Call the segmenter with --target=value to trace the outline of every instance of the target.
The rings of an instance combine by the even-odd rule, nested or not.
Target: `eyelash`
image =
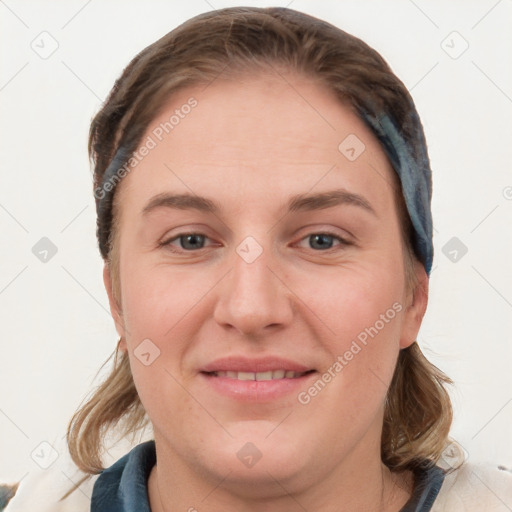
[[[204,247],[194,250],[178,249],[170,244],[170,243],[188,235],[196,235],[203,236],[207,239],[210,239],[202,233],[196,232],[183,232],[166,241],[160,242],[158,247],[164,247],[174,253],[180,254],[198,252],[208,248]],[[323,250],[313,250],[313,252],[325,253],[329,253],[354,244],[334,233],[327,231],[320,231],[318,232],[312,232],[299,240],[301,241],[315,235],[325,235],[337,239],[340,243],[339,248],[334,247]]]

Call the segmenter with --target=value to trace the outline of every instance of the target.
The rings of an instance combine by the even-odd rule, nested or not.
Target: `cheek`
[[[134,381],[144,407],[153,414],[172,396],[174,401],[180,394],[180,388],[172,376],[179,377],[179,366],[188,347],[185,336],[180,336],[188,314],[192,313],[192,307],[204,292],[190,285],[190,281],[180,277],[179,272],[173,272],[173,279],[164,278],[162,268],[148,268],[141,262],[127,263],[122,271],[122,292],[123,316],[125,323],[127,344]]]
[[[122,293],[124,319],[130,335],[134,338],[140,337],[153,339],[162,342],[180,329],[180,323],[193,309],[213,284],[208,284],[207,275],[182,271],[178,268],[172,270],[157,266],[151,267],[142,262],[138,265],[126,265],[125,271],[122,275],[123,282]]]
[[[122,275],[123,312],[127,333],[127,342],[134,381],[141,399],[146,409],[151,412],[151,417],[157,418],[164,405],[178,407],[182,412],[193,408],[190,397],[184,390],[183,386],[187,387],[191,376],[186,367],[189,354],[195,350],[194,340],[201,326],[212,312],[204,309],[205,301],[209,290],[213,289],[219,278],[210,271],[186,271],[178,267],[172,268],[161,265],[152,266],[134,259],[125,265]],[[164,415],[162,421],[166,423],[171,420]]]
[[[319,282],[314,276],[303,278],[298,294],[326,328],[325,333],[332,351],[339,353],[340,350],[348,349],[352,341],[358,339],[363,343],[371,330],[372,338],[382,334],[383,337],[390,338],[397,336],[400,330],[403,295],[402,292],[403,280],[385,271],[379,272],[374,269],[361,267],[359,268],[341,269],[324,278],[320,287]]]
[[[401,292],[403,281],[399,278],[395,279],[387,277],[389,273],[355,272],[340,273],[337,278],[327,281],[320,294],[312,281],[307,288],[303,288],[304,296],[309,296],[308,305],[319,316],[323,326],[321,330],[325,334],[322,340],[323,347],[329,353],[322,378],[331,389],[333,401],[341,400],[347,407],[344,412],[351,415],[353,410],[359,410],[363,403],[376,405],[385,393],[393,374],[398,354],[403,313],[405,308]]]
[[[403,311],[399,286],[394,282],[379,281],[378,276],[353,275],[327,285],[322,293],[311,294],[311,309],[318,313],[327,328],[321,327],[323,333],[327,333],[322,340],[322,348],[328,353],[318,379],[312,386],[302,391],[298,401],[304,405],[305,418],[311,418],[312,411],[320,411],[321,415],[316,422],[319,429],[326,429],[330,439],[337,439],[335,448],[343,449],[346,439],[355,439],[360,435],[362,429],[370,424],[383,408],[386,394],[392,379],[397,360]],[[346,438],[336,436],[340,429],[345,430]]]

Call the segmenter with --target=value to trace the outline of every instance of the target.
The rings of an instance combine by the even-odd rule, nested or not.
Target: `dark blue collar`
[[[147,482],[151,471],[156,462],[155,441],[148,441],[138,445],[114,464],[102,472],[94,484],[91,502],[91,512],[150,512],[149,501],[147,490]]]
[[[426,469],[415,471],[415,481],[413,494],[406,504],[401,508],[399,512],[430,512],[444,481],[445,475],[445,471],[439,466],[434,465]]]
[[[148,441],[135,447],[127,454],[110,467],[102,472],[94,484],[91,502],[91,512],[150,512],[147,483],[151,471],[156,462],[155,441]],[[430,511],[444,480],[445,474],[442,468],[435,466],[419,471],[415,474],[415,486],[413,495],[407,503],[399,512],[426,512]]]

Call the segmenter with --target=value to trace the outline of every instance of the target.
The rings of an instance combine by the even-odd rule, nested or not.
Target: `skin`
[[[215,81],[207,87],[191,87],[174,96],[147,131],[147,135],[193,95],[199,103],[124,179],[116,193],[120,201],[120,305],[113,298],[110,272],[105,265],[104,279],[117,329],[123,340],[121,348],[129,352],[132,372],[140,398],[153,424],[158,463],[149,477],[148,492],[153,511],[277,511],[314,510],[330,511],[397,510],[409,499],[412,489],[412,473],[392,474],[380,460],[380,446],[385,398],[400,351],[415,341],[427,304],[428,279],[421,264],[414,266],[420,284],[412,291],[406,287],[399,221],[391,184],[393,171],[377,140],[358,117],[327,90],[309,79],[290,74],[285,79],[271,75]],[[243,403],[214,392],[199,375],[199,367],[219,357],[236,354],[254,357],[270,354],[287,358],[318,370],[301,390],[306,389],[343,354],[362,331],[374,324],[396,302],[403,308],[308,404],[299,403],[296,392],[266,403]],[[366,198],[375,214],[351,203],[318,210],[285,214],[290,195],[328,191],[339,187]],[[161,208],[144,217],[141,211],[150,198],[165,191],[206,196],[222,205],[219,214]],[[365,150],[355,161],[349,161],[337,147],[351,133],[365,143]],[[160,356],[147,366],[136,358],[133,351],[146,338],[160,349]],[[254,238],[264,252],[249,264],[235,250],[248,235]],[[253,467],[246,467],[236,455],[247,442],[252,442],[263,456]],[[317,247],[310,236],[327,230],[351,243],[328,238],[329,253]],[[207,236],[187,252],[177,235],[194,231]],[[157,242],[171,240],[179,255]]]

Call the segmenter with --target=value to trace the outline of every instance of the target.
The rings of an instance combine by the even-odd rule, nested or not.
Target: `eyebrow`
[[[314,194],[299,194],[291,197],[288,202],[287,208],[289,213],[319,210],[329,208],[340,205],[351,205],[359,207],[377,217],[376,212],[367,199],[360,195],[348,191],[344,189],[337,189]],[[161,193],[151,198],[141,212],[143,216],[147,216],[151,212],[160,208],[165,208],[187,210],[192,209],[207,213],[217,214],[221,211],[221,207],[212,200],[205,197],[187,193],[181,194],[177,194]]]

